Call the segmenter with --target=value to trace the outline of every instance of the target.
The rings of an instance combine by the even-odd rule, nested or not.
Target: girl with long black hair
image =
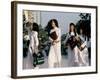
[[[56,67],[54,66],[59,67],[61,66],[61,33],[60,29],[58,25],[58,21],[55,19],[51,19],[49,22],[48,26],[49,28],[49,37],[51,44],[49,52],[48,61],[48,66],[51,68]]]
[[[80,44],[78,47],[78,41],[80,40],[79,36],[76,31],[75,24],[74,23],[70,23],[69,27],[69,31],[66,38],[65,42],[67,42],[64,44],[68,46],[68,66],[72,66],[70,67],[76,66],[80,66],[80,63],[84,64],[84,61],[82,57],[82,54],[80,54],[81,50]],[[81,42],[80,41],[80,43],[81,43]]]

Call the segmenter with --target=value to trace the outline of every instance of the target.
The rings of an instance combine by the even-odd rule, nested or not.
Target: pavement
[[[37,69],[48,68],[48,56],[45,56],[44,60],[45,58],[45,62],[43,64],[39,65],[38,66],[34,68],[33,64],[32,63],[32,58],[31,54],[28,54],[27,57],[23,58],[23,69]],[[68,67],[68,62],[67,55],[64,56],[63,54],[61,64],[60,68],[61,67]]]

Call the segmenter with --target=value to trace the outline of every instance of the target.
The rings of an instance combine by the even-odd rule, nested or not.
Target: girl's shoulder
[[[66,33],[68,37],[73,36],[79,36],[78,33],[71,32],[67,32],[69,33]]]
[[[56,29],[51,29],[50,33],[51,33],[55,31],[56,32],[60,32],[61,31],[60,28],[54,28]]]
[[[57,30],[54,29],[51,29],[50,32],[51,33]]]
[[[55,28],[55,32],[56,31],[60,32],[62,30],[59,28]]]

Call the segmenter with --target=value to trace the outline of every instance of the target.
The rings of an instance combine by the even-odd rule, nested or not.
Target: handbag
[[[37,56],[37,65],[40,65],[44,63],[45,61],[44,62],[44,57],[42,53],[38,53]]]
[[[40,53],[35,54],[37,53],[33,53],[33,65],[40,65],[44,63],[45,61],[44,60],[44,56]]]
[[[84,44],[84,42],[80,37],[78,41],[77,39],[77,46],[80,50],[80,51],[84,50],[85,47],[86,49],[86,44]]]
[[[70,48],[71,46],[72,51],[77,44],[77,41],[75,37],[76,36],[70,36],[72,37],[68,38],[68,41],[67,39],[66,45],[69,44]]]
[[[50,32],[50,37],[54,40],[56,40],[58,37],[56,33],[56,31],[55,31],[51,33]]]

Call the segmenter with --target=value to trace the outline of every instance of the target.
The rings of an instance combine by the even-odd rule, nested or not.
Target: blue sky
[[[79,14],[81,13],[77,13],[65,12],[51,12],[41,11],[41,22],[40,22],[43,27],[45,27],[50,19],[57,19],[58,21],[59,26],[61,29],[61,33],[63,34],[67,32],[68,32],[69,28],[69,24],[72,22],[76,24],[78,20],[79,22],[80,19]]]

